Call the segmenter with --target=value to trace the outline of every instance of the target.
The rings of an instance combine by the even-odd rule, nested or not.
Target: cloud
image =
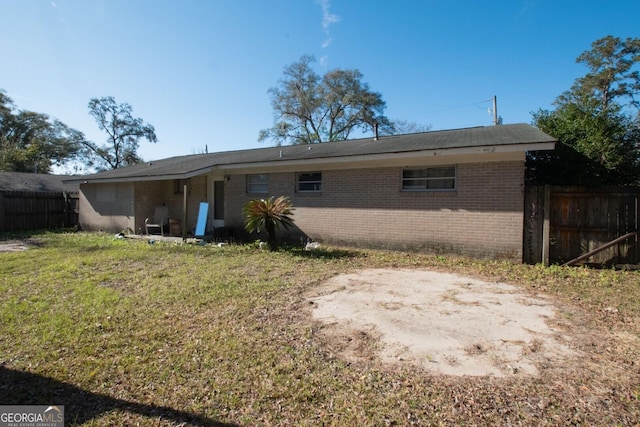
[[[322,11],[322,27],[324,31],[328,38],[322,43],[322,48],[327,48],[332,42],[332,38],[330,37],[329,28],[331,25],[335,24],[340,21],[340,17],[338,15],[331,13],[330,9],[331,7],[330,0],[316,0],[321,7]]]
[[[57,4],[56,3],[52,1],[51,3],[50,1],[50,6],[53,8],[57,8]]]
[[[524,3],[517,16],[519,18],[523,18],[529,14],[529,10],[535,7],[534,1],[529,1]]]
[[[318,0],[323,12],[322,26],[325,31],[328,31],[328,29],[331,25],[336,23],[340,21],[340,16],[330,13],[330,6],[331,8],[330,0]]]

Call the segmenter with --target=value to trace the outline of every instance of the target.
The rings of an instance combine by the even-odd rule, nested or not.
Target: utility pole
[[[494,125],[498,125],[499,123],[499,119],[497,111],[497,98],[494,94],[493,99],[493,119]]]

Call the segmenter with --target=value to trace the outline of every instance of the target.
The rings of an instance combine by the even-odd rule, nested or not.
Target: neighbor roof
[[[14,172],[0,172],[0,191],[21,191],[44,192],[78,192],[79,188],[78,184],[68,183],[62,181],[67,178],[73,178],[69,176]]]
[[[193,155],[175,157],[147,162],[123,168],[101,172],[75,179],[86,182],[115,181],[132,181],[154,179],[186,178],[208,172],[217,168],[223,169],[228,166],[269,164],[274,165],[294,161],[318,162],[322,159],[345,158],[361,158],[365,160],[369,156],[391,155],[401,153],[414,153],[471,148],[479,149],[485,147],[517,147],[520,151],[536,149],[551,149],[557,140],[529,124],[513,124],[487,127],[479,127],[388,136],[382,136],[377,139],[366,138],[335,142],[304,145],[284,146]]]

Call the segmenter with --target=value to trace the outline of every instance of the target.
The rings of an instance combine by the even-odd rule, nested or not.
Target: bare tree
[[[376,125],[383,133],[392,133],[393,126],[389,119],[383,115],[386,105],[379,93],[371,91],[366,83],[362,83],[362,74],[357,70],[344,70],[338,69],[330,71],[321,77],[310,68],[314,58],[310,56],[303,56],[299,61],[286,67],[278,86],[269,89],[274,113],[274,123],[271,128],[260,130],[259,141],[272,140],[278,144],[309,144],[348,139],[353,130],[372,131]]]
[[[114,169],[138,163],[142,161],[137,153],[140,139],[144,138],[154,144],[157,140],[154,127],[141,119],[132,117],[132,107],[127,103],[117,104],[114,98],[110,96],[91,99],[88,105],[90,115],[95,118],[99,128],[107,133],[106,144],[101,146],[91,142],[85,143],[85,149],[97,159],[96,168],[101,169]]]

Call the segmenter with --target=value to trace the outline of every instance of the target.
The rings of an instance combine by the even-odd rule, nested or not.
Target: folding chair
[[[163,205],[164,206],[156,206],[154,210],[154,214],[152,218],[145,218],[145,230],[147,235],[149,235],[149,228],[156,228],[160,230],[160,234],[164,237],[164,228],[168,223],[169,215],[169,211],[168,207]]]

